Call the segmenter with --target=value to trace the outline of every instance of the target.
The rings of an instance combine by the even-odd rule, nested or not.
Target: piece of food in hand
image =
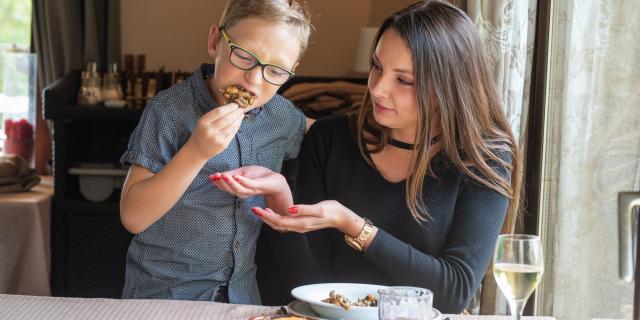
[[[243,108],[247,108],[253,104],[256,98],[256,96],[251,92],[245,90],[241,87],[234,85],[229,85],[224,90],[220,90],[222,93],[226,103],[236,103],[239,107]]]

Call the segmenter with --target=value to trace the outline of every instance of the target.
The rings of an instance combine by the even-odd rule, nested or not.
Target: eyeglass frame
[[[264,80],[269,83],[277,86],[281,86],[285,84],[290,79],[295,76],[294,72],[288,70],[282,66],[268,63],[264,63],[258,58],[256,54],[234,43],[226,32],[224,28],[219,28],[230,50],[228,59],[233,66],[242,70],[248,71],[253,69],[258,66],[260,66],[262,70],[261,74]],[[232,62],[231,58],[234,49],[239,49],[247,53],[253,57],[257,61],[254,65],[248,68],[245,68],[238,66]],[[280,84],[274,83],[266,79],[264,72],[266,66],[270,66],[275,67],[284,71],[290,76]]]

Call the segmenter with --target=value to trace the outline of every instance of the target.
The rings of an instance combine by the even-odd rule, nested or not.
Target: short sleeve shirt
[[[279,172],[283,161],[297,156],[304,133],[306,120],[303,113],[281,95],[276,95],[264,105],[249,112],[234,139],[224,151],[208,160],[180,199],[164,216],[133,238],[127,253],[125,283],[123,298],[146,298],[213,301],[219,286],[227,285],[230,303],[261,304],[255,276],[256,270],[254,262],[256,243],[262,222],[250,211],[251,206],[264,206],[263,196],[240,199],[218,189],[207,179],[210,174],[249,165],[260,165]],[[190,78],[159,93],[146,107],[138,125],[132,134],[127,149],[121,159],[123,163],[136,164],[157,173],[163,169],[189,138],[199,117],[217,107],[207,88],[205,79],[213,73],[213,65],[203,64]]]

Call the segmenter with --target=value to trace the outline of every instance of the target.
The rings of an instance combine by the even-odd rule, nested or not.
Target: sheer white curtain
[[[640,1],[599,1],[551,0],[551,29],[547,87],[541,217],[546,264],[544,280],[538,291],[539,303],[536,309],[540,313],[562,319],[623,318],[624,305],[632,304],[633,287],[618,280],[617,192],[638,190],[640,165]]]

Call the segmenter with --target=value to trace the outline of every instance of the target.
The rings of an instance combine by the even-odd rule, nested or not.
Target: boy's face
[[[280,66],[286,70],[293,72],[300,54],[300,42],[297,36],[285,25],[256,18],[246,18],[225,31],[232,43],[246,50],[257,57],[262,63]],[[236,85],[256,94],[256,101],[244,111],[247,111],[263,105],[273,97],[280,86],[267,82],[263,77],[263,68],[259,65],[249,70],[243,70],[233,65],[229,59],[231,51],[219,27],[214,25],[210,30],[208,50],[210,55],[214,60],[215,68],[214,74],[209,83],[210,89],[216,102],[220,105],[224,104],[224,99],[220,90],[230,85]]]

